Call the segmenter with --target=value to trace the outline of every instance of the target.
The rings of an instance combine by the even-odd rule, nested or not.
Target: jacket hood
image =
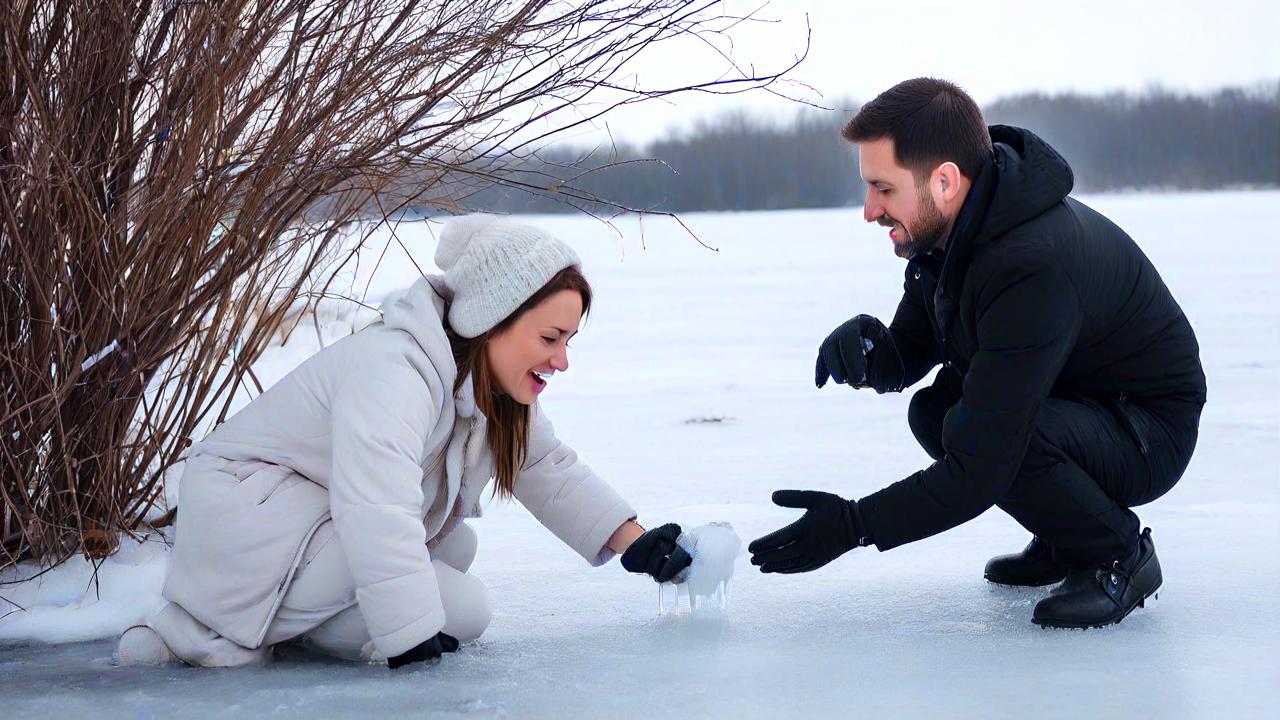
[[[388,328],[402,330],[410,335],[427,356],[446,388],[452,389],[457,373],[457,367],[445,328],[445,319],[448,302],[452,296],[441,276],[424,276],[409,287],[388,295],[380,307],[383,325]],[[471,382],[469,377],[460,392],[454,395],[459,416],[471,416],[474,411],[474,404],[469,390]]]
[[[420,346],[430,354],[430,348],[448,347],[448,339],[444,329],[444,317],[449,296],[443,282],[432,284],[432,277],[422,277],[409,287],[390,293],[379,307],[383,324],[389,328],[402,330],[410,334]]]
[[[997,178],[995,191],[975,241],[977,245],[1001,235],[1010,229],[1040,215],[1064,199],[1073,188],[1074,176],[1066,160],[1047,143],[1029,130],[1005,125],[992,125],[989,129],[994,149],[994,166]]]

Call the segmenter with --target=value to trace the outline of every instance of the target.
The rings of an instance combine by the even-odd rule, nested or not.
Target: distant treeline
[[[805,110],[786,123],[772,123],[738,112],[699,125],[679,136],[638,147],[623,144],[592,150],[562,148],[543,151],[514,168],[514,179],[529,187],[487,187],[472,195],[464,204],[470,209],[513,213],[562,212],[577,206],[604,212],[611,206],[589,199],[597,198],[631,208],[679,212],[828,207],[860,204],[864,189],[858,174],[855,149],[840,138],[839,131],[852,112]],[[1075,171],[1077,193],[1139,189],[1185,190],[1280,186],[1280,81],[1246,89],[1232,88],[1201,96],[1161,90],[1098,96],[1025,94],[1000,100],[983,109],[989,123],[1025,126],[1040,135],[1064,155]]]

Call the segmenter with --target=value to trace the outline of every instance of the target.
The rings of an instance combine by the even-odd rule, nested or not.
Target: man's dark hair
[[[918,184],[925,182],[934,168],[945,162],[954,162],[965,177],[973,181],[992,151],[990,136],[980,109],[971,97],[954,83],[935,78],[916,78],[899,83],[863,106],[844,128],[842,135],[849,142],[860,143],[889,137],[894,141],[895,162],[913,173]]]

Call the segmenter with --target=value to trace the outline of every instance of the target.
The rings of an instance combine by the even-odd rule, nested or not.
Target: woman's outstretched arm
[[[645,529],[633,520],[628,520],[618,527],[609,540],[608,545],[610,549],[619,554],[624,553],[631,544],[644,533]]]

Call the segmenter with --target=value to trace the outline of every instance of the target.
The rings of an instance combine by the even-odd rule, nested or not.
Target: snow
[[[0,619],[0,678],[5,716],[191,717],[504,716],[647,717],[676,710],[688,716],[1270,717],[1280,709],[1280,481],[1280,288],[1280,191],[1085,197],[1132,234],[1153,259],[1197,329],[1210,386],[1197,454],[1182,481],[1169,495],[1137,511],[1152,530],[1166,577],[1159,607],[1106,630],[1049,632],[1029,623],[1031,608],[1045,591],[994,588],[980,578],[987,557],[1021,548],[1027,534],[997,509],[949,533],[885,553],[861,548],[811,574],[762,576],[739,555],[727,617],[715,624],[656,615],[652,580],[625,574],[615,562],[593,571],[515,504],[492,503],[476,524],[482,542],[474,570],[490,587],[495,622],[480,641],[434,666],[393,674],[384,667],[341,664],[289,649],[266,669],[116,668],[110,665],[111,640],[105,638],[134,622],[156,604],[164,567],[162,538],[123,551],[99,572],[101,600],[94,602],[87,566],[75,562],[27,584],[0,586],[0,594],[28,608]],[[586,217],[545,217],[532,220],[578,246],[598,294],[592,316],[571,346],[571,367],[542,398],[559,432],[637,507],[642,524],[731,522],[745,542],[794,520],[797,512],[770,505],[772,490],[803,487],[860,497],[927,464],[906,425],[909,397],[812,385],[813,350],[831,328],[860,311],[889,318],[901,289],[902,268],[881,228],[863,224],[858,209],[683,216],[714,253],[662,219],[629,220],[612,229]],[[365,299],[374,300],[415,277],[414,265],[394,242]],[[314,330],[269,353],[258,369],[264,384],[279,376],[319,344]],[[396,232],[422,267],[429,267],[435,226],[404,224]],[[350,281],[359,296],[370,277]]]
[[[158,605],[169,543],[161,533],[152,531],[139,542],[124,540],[118,553],[97,563],[97,574],[94,563],[79,555],[52,571],[39,575],[42,569],[29,565],[0,574],[0,643],[33,638],[48,643],[76,642],[115,635],[130,625],[143,622],[147,614]],[[0,644],[0,668],[7,648]]]

